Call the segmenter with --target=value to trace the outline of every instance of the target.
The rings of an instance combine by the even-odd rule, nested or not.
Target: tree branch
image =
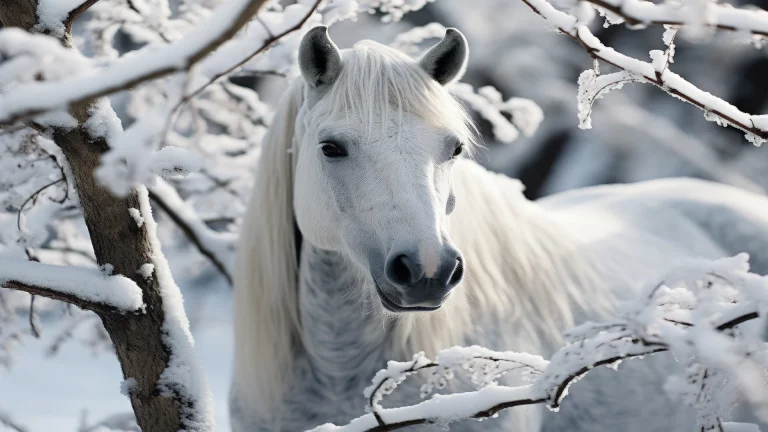
[[[670,345],[659,336],[633,336],[633,329],[641,325],[630,320],[616,320],[602,324],[584,324],[582,331],[585,336],[563,347],[554,354],[549,362],[537,356],[521,353],[496,353],[477,347],[464,348],[456,347],[441,351],[433,362],[418,353],[411,362],[389,362],[388,368],[379,372],[365,393],[371,413],[358,417],[345,426],[339,427],[329,424],[316,427],[310,432],[357,432],[390,431],[418,424],[446,423],[460,419],[476,419],[492,417],[501,410],[524,405],[545,404],[554,409],[559,407],[570,385],[598,366],[611,365],[624,360],[669,351]],[[383,394],[388,394],[409,376],[420,370],[451,371],[459,366],[466,368],[476,360],[491,361],[492,368],[482,371],[492,382],[510,369],[499,368],[503,361],[515,363],[536,372],[536,380],[530,385],[513,387],[494,385],[487,385],[476,391],[449,395],[435,395],[428,400],[415,405],[382,410],[378,404]],[[721,311],[716,319],[707,325],[712,331],[723,332],[758,317],[757,305],[749,300]],[[689,329],[695,324],[684,320],[671,320],[679,322],[680,328]],[[660,306],[650,297],[648,307],[653,308]],[[678,325],[660,315],[659,319],[673,326]],[[430,393],[433,377],[427,384]],[[718,425],[722,419],[716,418]],[[645,316],[641,311],[638,316]]]
[[[667,2],[659,4],[641,0],[584,0],[592,4],[624,19],[626,23],[633,26],[650,24],[657,25],[663,25],[682,26],[690,23],[691,19],[686,19],[686,10],[678,6],[673,5]],[[707,7],[706,21],[702,25],[723,30],[743,32],[761,36],[768,36],[768,14],[760,14],[752,10],[734,8],[728,5],[713,3]]]
[[[216,73],[204,84],[183,98],[179,104],[174,108],[174,112],[190,100],[201,93],[204,89],[215,82],[222,77],[227,75],[243,65],[259,54],[267,50],[277,41],[289,34],[301,28],[314,13],[320,5],[321,0],[316,0],[303,17],[294,24],[277,34],[273,34],[261,20],[262,25],[267,32],[269,36],[258,49],[254,50],[246,57],[235,64],[228,67],[224,70]]]
[[[535,12],[560,31],[578,43],[593,58],[603,61],[631,74],[640,82],[647,82],[653,84],[672,95],[718,117],[729,124],[747,133],[747,138],[754,142],[750,134],[760,140],[757,144],[768,139],[768,117],[752,115],[743,112],[727,102],[698,88],[667,68],[657,71],[652,64],[629,57],[605,46],[589,29],[586,25],[579,23],[575,17],[558,10],[545,0],[521,0]]]
[[[231,286],[232,277],[225,263],[229,262],[229,256],[234,249],[234,235],[229,235],[211,230],[180,197],[174,188],[159,178],[156,185],[149,190],[150,199],[162,209],[184,233],[187,237],[205,257],[209,259]]]
[[[133,87],[145,81],[159,78],[175,72],[187,70],[236,34],[258,11],[266,0],[231,0],[218,7],[210,18],[201,23],[181,40],[158,49],[149,49],[123,60],[117,61],[93,74],[87,74],[55,82],[37,82],[20,86],[0,97],[0,124],[10,124],[37,115],[64,107],[83,104],[102,96]]]
[[[86,0],[70,12],[64,22],[65,28],[67,34],[71,34],[72,26],[74,22],[80,15],[86,11],[97,2],[100,0]]]
[[[0,260],[0,286],[70,303],[86,310],[105,312],[139,312],[143,306],[141,289],[132,281],[122,276],[105,276],[95,269],[91,269],[50,265],[37,262],[10,260]]]

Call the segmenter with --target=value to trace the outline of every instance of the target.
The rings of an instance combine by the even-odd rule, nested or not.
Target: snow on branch
[[[586,323],[566,333],[566,345],[556,352],[549,361],[528,353],[498,352],[478,347],[455,347],[441,351],[433,362],[420,353],[408,362],[389,362],[388,367],[377,374],[364,393],[370,413],[355,419],[345,426],[327,424],[314,428],[312,432],[356,432],[389,431],[419,424],[448,424],[457,420],[490,418],[502,410],[521,405],[544,404],[556,412],[567,395],[570,386],[596,367],[604,365],[617,368],[622,361],[666,351],[673,352],[682,370],[671,371],[665,390],[696,410],[699,430],[728,430],[737,425],[725,421],[733,401],[728,395],[739,394],[751,404],[761,418],[768,418],[768,391],[764,383],[763,371],[768,365],[766,343],[761,340],[760,326],[744,327],[740,325],[760,317],[768,304],[768,278],[749,273],[748,255],[742,254],[712,262],[697,262],[678,268],[664,276],[660,282],[648,283],[638,302],[628,305],[619,317],[602,323]],[[409,376],[427,368],[433,372],[421,389],[423,398],[442,388],[459,373],[468,373],[479,390],[455,394],[435,394],[430,399],[412,406],[384,409],[378,403]],[[500,377],[513,370],[521,370],[531,384],[512,387],[497,384]]]
[[[51,265],[30,261],[7,259],[0,259],[0,286],[71,303],[83,309],[95,311],[114,310],[121,312],[137,312],[143,308],[142,291],[132,280],[120,275],[108,276],[95,269],[91,269]]]
[[[204,256],[206,256],[217,269],[227,280],[231,285],[232,281],[231,272],[227,266],[234,251],[235,235],[230,233],[220,233],[210,229],[184,201],[170,184],[159,179],[149,191],[149,198],[167,214]]]
[[[572,38],[595,60],[601,60],[623,71],[604,79],[598,79],[599,71],[586,71],[580,78],[580,94],[579,107],[581,127],[590,128],[589,113],[592,102],[607,90],[620,87],[623,83],[630,82],[651,83],[671,95],[705,111],[705,119],[724,125],[730,125],[743,131],[747,140],[758,146],[768,140],[768,115],[752,115],[744,112],[720,98],[702,90],[670,70],[669,66],[673,61],[674,51],[673,36],[675,28],[669,29],[665,36],[665,42],[669,48],[665,53],[658,50],[651,51],[652,62],[646,62],[624,55],[605,45],[592,33],[586,23],[569,14],[556,9],[546,0],[521,0],[558,31]],[[582,98],[582,94],[592,94],[593,98]],[[756,17],[763,16],[755,12]]]
[[[145,81],[162,77],[180,71],[186,71],[235,35],[258,11],[266,0],[230,0],[217,8],[209,18],[203,21],[183,39],[159,48],[152,46],[137,53],[118,60],[101,69],[96,69],[54,82],[39,81],[20,84],[0,95],[0,124],[8,124],[46,112],[65,109],[71,105],[84,102],[135,86]],[[0,64],[0,75],[10,69],[6,62],[11,61],[11,67],[29,70],[21,66],[9,52],[15,46],[42,46],[33,39],[45,38],[39,35],[22,36],[17,28],[0,30],[0,59],[11,56]],[[55,62],[59,67],[74,62],[83,63],[79,53],[62,48],[61,52],[68,52],[68,61]],[[56,40],[51,38],[50,46]]]
[[[698,22],[699,14],[694,14],[682,4],[668,1],[658,4],[642,0],[584,0],[620,18],[629,25],[636,26],[652,24],[659,25],[671,25],[676,26],[691,25],[711,27],[719,29],[747,33],[764,37],[768,37],[768,13],[761,10],[738,9],[729,4],[718,4],[713,2],[706,5],[706,13],[702,15],[703,22]],[[616,22],[612,18],[610,22]]]
[[[103,156],[101,165],[96,173],[100,183],[118,195],[125,195],[137,184],[153,184],[155,174],[165,177],[188,174],[201,168],[202,162],[184,149],[169,146],[153,151],[162,145],[173,129],[174,118],[182,107],[215,83],[272,46],[276,42],[300,28],[314,15],[321,0],[315,0],[311,5],[297,4],[288,6],[279,12],[265,11],[257,16],[258,25],[252,24],[249,30],[224,43],[213,53],[201,61],[192,70],[180,69],[159,87],[166,98],[160,103],[156,100],[151,108],[128,128],[110,139],[111,150]],[[114,64],[131,61],[140,54],[117,60]],[[145,157],[148,149],[152,157]],[[149,51],[149,55],[154,55],[150,45]]]

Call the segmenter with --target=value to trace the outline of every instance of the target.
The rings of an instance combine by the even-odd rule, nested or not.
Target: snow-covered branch
[[[642,0],[584,0],[620,18],[629,25],[635,26],[648,25],[670,25],[675,26],[694,25],[752,34],[764,37],[768,36],[768,13],[761,10],[738,9],[729,4],[710,3],[706,5],[706,14],[701,15],[703,21],[697,19],[701,14],[691,14],[691,10],[680,3],[669,2],[655,3]]]
[[[139,312],[143,306],[142,291],[132,280],[120,275],[108,276],[95,269],[91,269],[49,265],[31,261],[4,259],[0,261],[0,286],[71,303],[83,309],[98,311],[111,310],[122,312]]]
[[[586,323],[566,333],[567,344],[555,353],[549,361],[527,353],[495,352],[479,347],[456,347],[441,351],[433,362],[419,353],[410,362],[389,362],[388,367],[376,374],[364,395],[371,412],[342,427],[328,424],[317,427],[312,432],[353,432],[390,431],[413,425],[431,423],[446,424],[460,420],[492,417],[501,410],[523,405],[544,404],[556,411],[568,393],[570,386],[598,366],[617,367],[622,361],[671,350],[682,366],[682,372],[671,371],[666,389],[671,396],[680,398],[698,412],[698,423],[702,430],[723,430],[726,413],[716,395],[725,389],[736,390],[764,416],[768,403],[768,391],[763,384],[762,372],[767,365],[766,346],[758,333],[738,326],[761,316],[760,312],[768,303],[768,278],[748,273],[748,256],[741,255],[708,263],[695,263],[673,270],[658,282],[647,284],[640,302],[628,306],[619,318],[600,323]],[[446,395],[437,394],[425,401],[412,406],[384,409],[378,404],[384,396],[391,393],[409,376],[426,369],[434,371],[420,390],[423,398],[444,387],[459,373],[469,371],[478,391]],[[509,387],[496,383],[502,376],[513,370],[523,371],[533,382],[528,385]]]
[[[751,115],[740,110],[722,99],[700,89],[669,69],[674,50],[663,53],[659,51],[651,51],[652,62],[646,62],[624,55],[605,45],[592,33],[586,23],[581,21],[576,17],[556,9],[547,0],[521,0],[559,31],[573,39],[594,59],[603,61],[623,71],[608,78],[612,82],[602,83],[596,71],[585,72],[580,79],[581,93],[594,93],[596,98],[604,90],[617,87],[627,82],[641,82],[653,84],[673,96],[689,103],[705,111],[705,118],[723,125],[730,125],[743,131],[747,140],[758,146],[768,139],[768,115]],[[595,98],[580,102],[580,113],[588,112]],[[589,117],[586,113],[582,118],[582,127],[589,128]]]
[[[258,11],[266,0],[230,0],[215,10],[209,19],[203,21],[183,39],[159,48],[153,46],[138,53],[116,61],[103,68],[53,82],[44,81],[21,84],[0,95],[0,124],[8,124],[50,111],[65,109],[69,106],[90,101],[117,91],[133,87],[145,81],[159,78],[173,73],[187,70],[234,36]],[[15,47],[42,46],[37,40],[46,37],[39,35],[23,35],[16,30],[9,29],[0,31],[0,55],[9,56],[7,52]],[[79,53],[65,50],[73,62],[81,58]],[[59,61],[58,65],[67,63]]]
[[[184,233],[187,237],[197,248],[217,269],[227,280],[231,285],[232,279],[228,264],[234,251],[235,235],[228,233],[221,233],[211,230],[183,200],[175,189],[165,181],[159,180],[149,191],[150,199],[164,211]]]

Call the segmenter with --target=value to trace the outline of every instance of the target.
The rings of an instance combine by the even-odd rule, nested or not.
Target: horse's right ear
[[[341,56],[338,48],[331,40],[328,35],[327,26],[317,26],[310,30],[304,37],[299,48],[299,66],[302,74],[306,82],[313,88],[320,88],[331,85],[337,78],[341,70]]]

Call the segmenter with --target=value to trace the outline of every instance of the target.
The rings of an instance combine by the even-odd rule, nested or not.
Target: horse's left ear
[[[440,42],[424,54],[419,61],[420,66],[436,80],[442,85],[446,85],[462,77],[466,69],[469,51],[467,41],[461,32],[454,28],[448,28],[444,37]]]

